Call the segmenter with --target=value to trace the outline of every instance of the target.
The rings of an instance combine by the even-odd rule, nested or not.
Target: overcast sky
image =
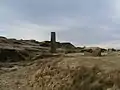
[[[81,45],[94,46],[111,47],[120,48],[120,0],[0,0],[0,35],[1,35],[12,38],[23,39],[35,39],[41,41],[45,40],[49,40],[50,32],[52,31],[56,31],[57,35],[57,40],[60,41],[68,41],[73,43],[73,44],[81,46]]]

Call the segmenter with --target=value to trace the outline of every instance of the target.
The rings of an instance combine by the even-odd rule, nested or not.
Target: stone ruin
[[[56,53],[56,33],[55,32],[51,32],[51,53]]]
[[[94,47],[96,48],[90,48],[85,50],[84,53],[85,56],[101,56],[102,49],[98,47]]]

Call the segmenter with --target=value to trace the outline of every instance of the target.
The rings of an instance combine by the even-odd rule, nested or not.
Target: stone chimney
[[[56,33],[55,32],[51,32],[51,53],[56,53]]]

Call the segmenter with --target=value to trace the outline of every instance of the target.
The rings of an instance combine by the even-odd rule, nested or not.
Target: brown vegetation
[[[35,75],[34,75],[32,83],[31,81],[31,85],[34,89],[35,90],[108,90],[106,89],[116,90],[117,87],[117,90],[120,89],[120,71],[114,71],[107,73],[106,73],[95,66],[96,67],[89,68],[80,66],[75,68],[71,68],[71,70],[68,66],[68,69],[62,69],[53,65],[52,66],[48,65],[50,66],[39,69]]]
[[[76,47],[70,43],[63,43],[57,42],[57,54],[52,54],[48,51],[50,51],[50,46],[51,46],[49,41],[41,42],[40,42],[33,40],[23,40],[9,39],[2,37],[0,37],[0,86],[0,90],[120,90],[120,71],[119,62],[120,64],[119,57],[119,53],[117,52],[112,52],[104,57],[99,57],[97,56],[101,56],[101,52],[107,50],[99,48],[90,48],[82,47],[84,48]],[[80,52],[84,52],[84,55],[81,54]],[[117,68],[119,70],[111,70]],[[85,57],[88,56],[90,57]]]

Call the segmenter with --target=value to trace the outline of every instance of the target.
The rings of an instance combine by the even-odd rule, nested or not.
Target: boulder
[[[101,56],[102,49],[98,47],[94,48],[90,48],[85,50],[84,53],[85,56]]]

